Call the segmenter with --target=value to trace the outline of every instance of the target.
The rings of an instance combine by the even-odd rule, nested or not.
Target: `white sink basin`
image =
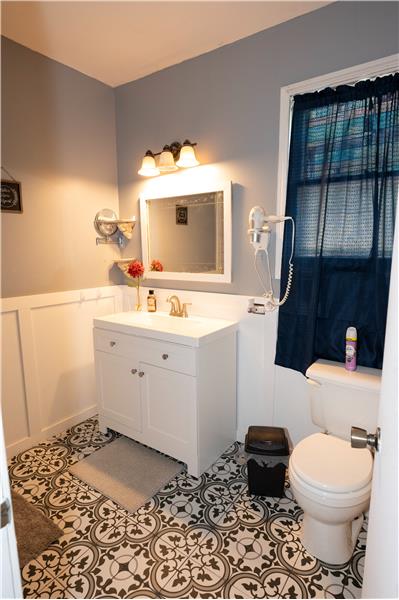
[[[238,323],[226,320],[195,316],[189,316],[188,318],[174,317],[165,312],[150,313],[146,312],[135,312],[131,311],[114,314],[94,319],[94,326],[103,329],[108,329],[119,332],[184,344],[190,346],[199,346],[205,343],[228,330],[233,331],[238,329]]]

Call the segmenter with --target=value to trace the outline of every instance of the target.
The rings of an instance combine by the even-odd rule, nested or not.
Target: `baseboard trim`
[[[236,438],[238,442],[243,443],[245,442],[245,438],[247,433],[247,430],[237,430],[236,434]]]
[[[97,408],[96,404],[93,404],[87,408],[61,420],[49,426],[42,429],[42,434],[48,436],[46,437],[56,435],[67,429],[92,416],[97,413]]]
[[[7,459],[10,459],[17,454],[26,450],[37,444],[46,440],[91,417],[97,414],[97,407],[94,403],[92,406],[77,413],[43,429],[39,434],[24,438],[11,444],[6,447]]]

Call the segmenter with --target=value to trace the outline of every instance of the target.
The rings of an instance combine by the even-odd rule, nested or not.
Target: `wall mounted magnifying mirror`
[[[180,280],[208,282],[231,282],[231,181],[205,186],[197,185],[179,190],[175,195],[157,196],[143,193],[140,197],[142,252],[144,266],[148,273],[152,260],[159,260],[164,268],[164,272],[151,272],[151,279]]]
[[[116,214],[113,210],[105,208],[97,213],[94,220],[94,227],[100,237],[96,237],[96,244],[117,244],[122,247],[125,245],[125,240],[132,239],[132,234],[135,224],[135,217],[128,219],[118,219]],[[116,237],[115,234],[119,234]]]

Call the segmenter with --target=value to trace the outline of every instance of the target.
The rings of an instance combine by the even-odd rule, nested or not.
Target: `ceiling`
[[[319,8],[330,3],[314,1],[281,1],[277,2],[249,1],[198,1],[194,2],[174,1],[78,1],[2,1],[2,34],[27,47],[82,72],[111,86],[116,86],[142,77],[164,68],[196,56]]]

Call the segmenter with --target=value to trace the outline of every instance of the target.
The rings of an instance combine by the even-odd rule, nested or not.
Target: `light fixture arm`
[[[172,154],[174,159],[178,158],[181,148],[185,145],[189,145],[193,147],[198,145],[198,143],[196,142],[190,142],[189,140],[185,140],[182,145],[180,142],[176,141],[172,142],[172,143],[165,146],[164,146],[163,150],[154,153],[149,150],[147,151],[148,155],[157,156],[161,155],[165,148],[167,147],[170,151]]]

